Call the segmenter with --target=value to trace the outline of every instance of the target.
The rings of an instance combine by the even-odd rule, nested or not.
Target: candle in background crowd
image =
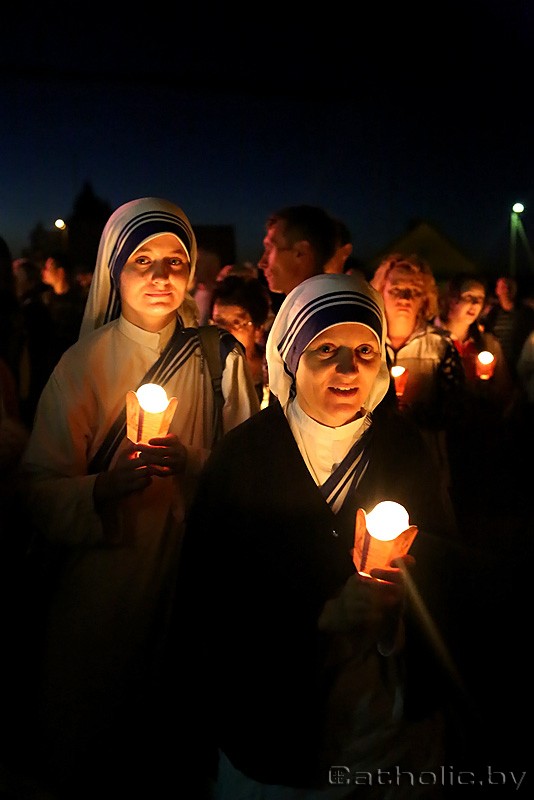
[[[493,376],[495,364],[495,360],[493,354],[488,351],[482,351],[477,355],[476,366],[476,372],[478,377],[482,380],[488,380]]]
[[[166,435],[177,404],[177,398],[168,399],[165,390],[160,385],[148,383],[141,386],[136,392],[128,391],[126,398],[127,420],[127,437],[134,443],[147,443],[150,439]]]
[[[408,375],[408,371],[404,366],[396,365],[391,368],[391,375],[394,379],[396,396],[398,397],[402,397],[404,393],[407,381]]]
[[[363,509],[358,509],[356,520],[353,558],[355,566],[361,574],[369,575],[372,569],[389,567],[392,560],[406,554],[413,542],[418,531],[416,525],[410,525],[408,512],[402,505],[393,501],[382,501],[367,515]]]

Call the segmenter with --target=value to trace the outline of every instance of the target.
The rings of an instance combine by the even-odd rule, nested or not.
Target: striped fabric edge
[[[136,387],[135,392],[143,383],[157,382],[163,385],[191,356],[194,351],[201,347],[195,328],[181,329],[177,328],[167,347],[160,357],[148,371]],[[112,458],[118,447],[126,435],[126,402],[88,466],[88,474],[94,474],[108,468]],[[178,339],[186,335],[186,340],[180,343]]]
[[[309,319],[322,309],[328,307],[349,304],[365,307],[376,316],[382,329],[382,317],[379,305],[371,298],[365,294],[353,291],[345,291],[328,294],[327,296],[315,298],[303,306],[296,315],[289,326],[288,329],[278,345],[279,353],[285,362],[288,353],[296,338]]]

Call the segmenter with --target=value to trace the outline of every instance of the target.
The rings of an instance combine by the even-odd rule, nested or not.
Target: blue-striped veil
[[[292,395],[298,362],[303,351],[317,335],[336,324],[351,322],[363,324],[373,331],[380,345],[381,353],[381,367],[365,406],[367,411],[372,411],[384,397],[388,389],[390,378],[386,361],[385,339],[386,335],[386,321],[382,297],[364,278],[358,275],[332,274],[321,274],[308,279],[291,291],[285,299],[274,320],[267,342],[267,357],[270,389],[278,398],[284,408]]]
[[[364,412],[360,419],[348,423],[347,453],[319,489],[325,500],[336,514],[351,495],[366,471],[370,456],[370,443],[373,433],[371,413],[386,394],[390,381],[385,349],[386,321],[382,297],[359,275],[323,274],[308,279],[295,288],[286,298],[274,320],[267,342],[267,356],[270,388],[278,398],[285,410],[302,453],[312,460],[317,440],[337,436],[336,430],[312,421],[301,426],[298,415],[290,403],[296,392],[296,376],[300,357],[309,344],[322,332],[335,325],[353,322],[364,325],[372,331],[380,345],[381,359],[380,369],[363,407]],[[311,425],[317,427],[312,437],[304,432]]]
[[[96,264],[90,288],[80,332],[81,336],[118,317],[120,313],[119,279],[121,271],[127,260],[138,247],[152,238],[163,233],[171,233],[177,237],[189,256],[190,266],[188,289],[193,287],[197,256],[197,244],[191,224],[181,208],[164,199],[151,197],[146,197],[125,203],[112,214],[105,226],[100,241]],[[195,304],[192,297],[187,293],[183,304],[187,311],[185,322],[190,325],[194,317]]]

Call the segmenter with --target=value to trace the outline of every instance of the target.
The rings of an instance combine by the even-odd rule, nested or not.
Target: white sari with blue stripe
[[[317,422],[304,413],[295,398],[287,407],[286,415],[297,444],[310,473],[319,487],[325,499],[335,513],[339,511],[347,495],[356,488],[367,467],[369,458],[367,448],[372,432],[370,414],[336,429],[329,428]]]

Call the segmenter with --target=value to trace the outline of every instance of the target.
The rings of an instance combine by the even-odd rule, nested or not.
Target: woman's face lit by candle
[[[298,365],[296,377],[297,399],[304,412],[317,421],[330,427],[339,427],[357,418],[368,397],[380,368],[381,358],[378,340],[368,327],[357,323],[342,323],[332,327],[317,336],[303,352]]]
[[[468,326],[477,320],[483,309],[485,301],[485,290],[483,285],[475,281],[463,284],[459,297],[451,298],[448,315],[449,321],[460,323],[464,323]]]
[[[425,301],[425,292],[423,279],[420,275],[400,267],[396,267],[391,270],[388,276],[383,293],[385,311],[388,322],[388,326],[400,322],[412,329],[416,326],[419,315]]]
[[[122,270],[120,278],[120,288],[122,313],[129,322],[145,330],[158,332],[174,318],[176,310],[181,306],[184,299],[190,272],[190,263],[186,252],[175,235],[164,233],[143,244],[130,256]]]

